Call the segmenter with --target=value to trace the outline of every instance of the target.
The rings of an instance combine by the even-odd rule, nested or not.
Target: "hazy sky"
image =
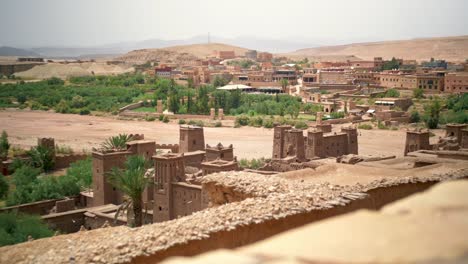
[[[128,41],[137,41],[154,38],[171,39],[179,39],[208,34],[224,37],[253,36],[264,38],[295,39],[299,41],[317,44],[333,44],[363,41],[371,41],[441,36],[468,35],[468,0],[462,0],[288,0],[148,0],[0,0],[0,45],[10,45],[28,47],[46,45],[86,46]]]

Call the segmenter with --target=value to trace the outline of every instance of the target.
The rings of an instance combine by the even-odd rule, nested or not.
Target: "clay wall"
[[[429,133],[428,131],[422,132],[411,131],[407,131],[406,138],[404,154],[406,156],[408,152],[413,152],[419,150],[430,150],[431,148],[429,140]]]
[[[231,147],[224,147],[218,148],[215,146],[213,147],[208,147],[205,149],[206,155],[205,159],[206,161],[210,161],[218,159],[229,161],[231,161],[234,159],[233,148]]]
[[[167,149],[171,150],[172,153],[178,153],[179,151],[179,145],[177,144],[156,144],[156,150],[161,149]]]
[[[275,159],[279,159],[283,158],[284,147],[285,134],[286,130],[288,130],[292,128],[291,126],[278,126],[274,127],[273,149],[273,153],[272,158]]]
[[[108,177],[106,174],[114,168],[123,168],[125,162],[127,158],[127,156],[131,154],[131,152],[120,152],[104,153],[93,152],[93,189],[94,193],[93,202],[93,206],[96,206],[108,204],[120,204],[122,201],[122,195],[120,191],[119,191],[108,182]]]
[[[203,151],[205,148],[204,131],[202,127],[192,127],[186,126],[188,127],[180,127],[180,131],[179,150],[180,153],[190,152],[199,150]]]
[[[136,140],[137,141],[132,141],[127,144],[127,151],[131,152],[133,156],[134,155],[140,155],[144,156],[146,160],[150,160],[155,153],[156,149],[156,144],[154,141]]]
[[[77,162],[77,161],[86,159],[89,156],[86,154],[57,154],[54,166],[54,169],[58,169],[67,168],[69,167],[71,163]]]
[[[256,224],[251,224],[242,226],[238,226],[232,230],[228,231],[223,230],[218,232],[213,233],[205,239],[201,240],[192,240],[187,243],[175,245],[150,256],[138,257],[132,260],[132,263],[154,263],[172,256],[191,256],[200,254],[209,251],[222,248],[228,248],[230,249],[246,245],[272,236],[284,231],[288,230],[310,223],[357,210],[362,209],[378,210],[387,204],[415,193],[423,191],[432,186],[436,182],[428,182],[424,183],[412,183],[383,188],[379,188],[368,191],[369,196],[361,200],[355,200],[345,206],[339,206],[326,210],[317,210],[290,216],[283,218],[269,220]]]
[[[191,214],[194,212],[202,210],[202,204],[201,202],[202,198],[201,191],[201,186],[188,184],[184,183],[172,183],[172,189],[173,191],[172,198],[173,196],[172,205],[174,212],[174,217],[176,218],[186,216]]]
[[[29,203],[13,206],[8,207],[0,208],[0,213],[6,212],[15,211],[28,214],[41,215],[45,215],[49,213],[52,208],[56,205],[57,201],[61,201],[65,199],[49,199],[51,200],[46,200],[30,203]],[[75,206],[81,206],[80,202],[80,198],[81,197],[77,196],[75,197],[71,197],[75,204]]]
[[[41,218],[47,223],[47,224],[52,230],[57,230],[63,233],[71,233],[79,231],[81,226],[85,224],[85,213],[87,209],[80,209],[76,210],[64,212],[46,215]]]
[[[205,157],[205,152],[203,151],[197,151],[193,152],[190,152],[184,153],[184,159],[183,157],[186,166],[195,167],[200,169],[201,167],[201,163],[204,161]]]
[[[324,135],[323,140],[323,155],[326,157],[335,157],[343,155],[348,154],[348,141],[347,134],[343,133],[337,133],[336,135],[332,134],[333,135]]]

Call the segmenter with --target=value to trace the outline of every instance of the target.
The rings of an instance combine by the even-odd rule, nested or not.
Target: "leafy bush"
[[[241,116],[237,116],[235,120],[235,124],[239,126],[246,126],[248,125],[250,120],[248,116],[243,115]]]
[[[159,121],[163,121],[165,116],[163,115],[159,115],[158,119]]]
[[[265,165],[265,164],[270,161],[264,158],[256,159],[254,158],[250,160],[246,159],[242,159],[239,161],[239,165],[241,168],[252,169],[259,169]]]
[[[9,188],[9,185],[6,179],[6,177],[1,174],[0,175],[0,199],[4,199],[7,196]]]
[[[178,122],[178,124],[182,125],[187,123],[186,122],[184,119],[179,119]]]
[[[215,123],[215,127],[222,127],[222,122],[218,121]]]
[[[274,123],[273,119],[269,118],[271,119],[265,119],[263,123],[263,125],[265,128],[269,128],[270,129],[274,127]]]
[[[204,122],[201,120],[189,120],[188,124],[191,125],[202,127],[204,126]]]
[[[262,127],[263,123],[263,121],[262,117],[258,116],[257,117],[253,117],[249,119],[249,126],[258,127]]]
[[[334,119],[344,118],[345,114],[344,112],[332,112],[330,115],[331,118]]]
[[[56,144],[55,148],[55,152],[58,154],[72,154],[74,153],[73,149],[69,146],[65,145],[60,145]]]
[[[43,238],[52,236],[54,234],[53,230],[49,229],[39,216],[28,215],[14,212],[8,213],[0,213],[0,246],[10,245],[27,241],[29,236],[35,239]]]
[[[381,129],[386,130],[390,128],[386,126],[385,125],[385,124],[379,120],[377,125],[378,129]]]
[[[109,138],[106,139],[101,145],[102,148],[106,150],[119,150],[126,149],[127,145],[129,141],[133,140],[133,137],[127,134],[120,134],[117,136],[113,136]]]
[[[54,161],[53,152],[48,148],[44,146],[38,146],[31,148],[31,150],[27,152],[27,153],[31,160],[31,165],[36,168],[40,168],[43,171],[50,171],[54,166]]]
[[[373,127],[371,124],[360,124],[359,126],[358,124],[358,129],[370,130],[374,128]]]
[[[157,119],[153,116],[149,115],[147,115],[146,117],[145,115],[145,120],[149,122],[154,121]]]
[[[303,130],[308,128],[308,125],[303,121],[297,121],[295,124],[295,128],[297,129],[301,129]]]
[[[410,123],[416,123],[420,122],[421,118],[419,112],[415,110],[413,110],[410,114]]]
[[[85,108],[84,108],[80,110],[79,113],[81,115],[90,115],[91,113],[89,109]]]
[[[165,123],[169,123],[169,121],[170,121],[168,116],[164,116],[163,121]]]
[[[8,153],[11,145],[10,145],[8,140],[8,136],[7,132],[3,130],[0,137],[0,161],[8,156]]]
[[[393,89],[388,89],[385,94],[385,97],[391,97],[398,98],[400,95],[399,91],[395,89],[391,88]]]
[[[420,88],[416,88],[418,89],[414,89],[413,92],[413,97],[419,99],[423,98],[424,96],[424,90]]]

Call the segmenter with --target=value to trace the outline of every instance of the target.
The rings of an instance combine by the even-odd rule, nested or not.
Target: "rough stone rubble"
[[[425,177],[410,177],[385,179],[377,180],[365,185],[358,184],[351,186],[340,186],[327,183],[313,184],[298,181],[286,180],[273,176],[265,176],[239,172],[214,174],[205,178],[206,183],[230,186],[238,192],[248,194],[252,196],[238,202],[234,202],[197,212],[189,216],[174,220],[131,229],[123,226],[86,231],[68,235],[63,235],[0,248],[0,263],[126,263],[137,257],[151,255],[178,244],[182,244],[192,240],[200,240],[208,238],[211,234],[225,230],[233,230],[237,227],[312,211],[328,209],[337,206],[342,206],[356,199],[361,199],[366,196],[365,192],[372,189],[410,183],[447,180],[468,177],[468,169],[462,169],[453,172]]]

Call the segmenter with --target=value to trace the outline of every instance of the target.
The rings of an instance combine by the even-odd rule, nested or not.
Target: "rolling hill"
[[[225,50],[234,51],[238,55],[243,55],[248,49],[230,45],[219,43],[209,43],[205,44],[198,44],[175,46],[165,48],[153,49],[146,49],[134,50],[115,59],[120,60],[132,63],[144,63],[148,61],[161,60],[171,60],[176,62],[179,61],[190,60],[198,58],[204,58],[207,56],[213,55],[214,50]]]
[[[319,47],[315,48],[301,49],[294,52],[281,54],[293,58],[299,58],[308,57],[310,58],[324,56],[355,56],[364,59],[372,59],[377,56],[387,59],[394,57],[412,60],[428,60],[432,57],[438,59],[444,59],[448,61],[465,61],[468,57],[468,36],[458,36],[454,37],[430,38],[406,40],[348,44],[349,45],[329,46]]]
[[[10,56],[29,57],[40,57],[41,55],[35,52],[29,50],[16,48],[13,47],[3,46],[1,47],[0,48],[0,56]]]

